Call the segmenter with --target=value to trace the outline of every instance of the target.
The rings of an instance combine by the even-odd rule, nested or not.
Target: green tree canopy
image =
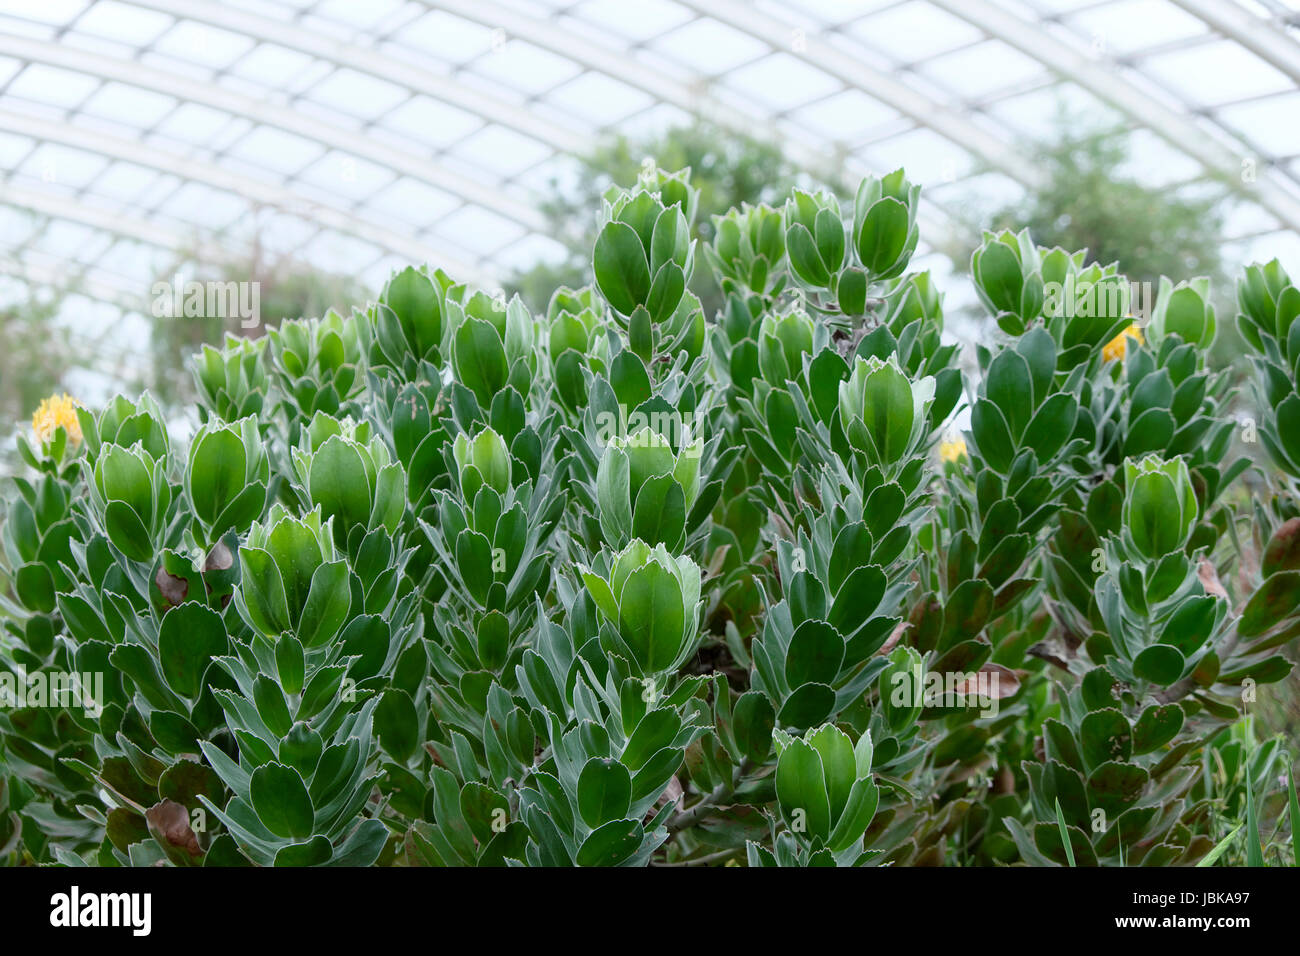
[[[1120,270],[1134,281],[1156,283],[1161,275],[1176,277],[1205,275],[1220,286],[1223,280],[1221,192],[1202,197],[1190,196],[1181,191],[1142,184],[1124,172],[1131,155],[1129,139],[1123,130],[1108,128],[1079,128],[1077,123],[1061,120],[1056,135],[1031,147],[1031,160],[1043,175],[1043,186],[993,215],[993,228],[1028,227],[1038,245],[1088,250],[1089,261],[1107,264],[1118,261]]]

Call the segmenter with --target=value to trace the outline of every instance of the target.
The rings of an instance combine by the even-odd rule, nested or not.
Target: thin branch
[[[721,784],[691,807],[676,814],[669,820],[667,827],[670,833],[677,833],[692,826],[708,816],[717,808],[717,804],[735,791],[750,763],[746,757],[736,768],[730,783],[725,782]]]

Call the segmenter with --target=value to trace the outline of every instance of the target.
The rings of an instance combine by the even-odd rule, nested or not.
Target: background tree
[[[321,316],[331,308],[347,314],[354,304],[367,302],[371,293],[353,277],[326,272],[291,257],[270,258],[259,247],[246,257],[230,260],[217,266],[212,275],[186,277],[197,281],[258,282],[260,322],[256,327],[244,329],[238,316],[155,318],[151,341],[153,380],[150,387],[165,406],[193,401],[193,385],[188,369],[188,359],[206,343],[218,345],[227,332],[250,337],[262,336],[266,327],[280,324],[283,320]]]
[[[993,229],[1028,228],[1038,245],[1073,250],[1087,248],[1089,259],[1104,265],[1115,261],[1130,280],[1157,284],[1160,277],[1208,276],[1216,288],[1227,289],[1222,251],[1223,216],[1221,208],[1223,189],[1204,196],[1192,196],[1178,190],[1141,184],[1124,171],[1131,157],[1131,144],[1125,129],[1085,127],[1063,115],[1052,137],[1027,146],[1032,162],[1043,175],[1042,187],[1028,192],[1023,199],[992,214]]]
[[[33,413],[43,398],[62,390],[66,373],[78,363],[82,350],[76,347],[66,328],[56,321],[67,290],[30,290],[0,305],[0,341],[5,345],[0,351],[0,418],[3,443],[0,447],[0,474],[12,471],[17,460],[15,447],[9,437],[16,428],[29,428]]]

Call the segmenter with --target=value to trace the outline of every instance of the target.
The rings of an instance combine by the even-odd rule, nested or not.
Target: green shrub
[[[686,173],[658,173],[608,195],[593,254],[594,287],[557,290],[542,317],[424,268],[400,271],[366,310],[286,322],[257,342],[233,338],[195,358],[201,427],[185,451],[170,441],[161,411],[148,395],[56,419],[20,448],[31,473],[15,481],[4,513],[3,686],[23,692],[0,711],[0,855],[10,861],[142,865],[592,865],[1169,864],[1202,860],[1233,821],[1277,803],[1282,750],[1239,732],[1257,686],[1289,675],[1285,650],[1300,631],[1300,293],[1276,263],[1251,268],[1240,286],[1238,328],[1253,352],[1254,413],[1240,432],[1228,415],[1235,374],[1206,366],[1217,323],[1204,282],[1163,283],[1150,324],[1135,327],[1119,272],[1013,233],[986,234],[971,271],[991,320],[973,381],[964,378],[928,274],[910,274],[919,192],[900,172],[863,183],[849,212],[827,194],[794,191],[783,209],[747,206],[718,218],[706,249],[690,238],[697,198]],[[689,283],[698,269],[712,270],[726,305],[707,317]],[[75,704],[27,693],[82,674]],[[1269,459],[1253,470],[1233,437],[1259,441]],[[1055,292],[1096,292],[1082,313]]]

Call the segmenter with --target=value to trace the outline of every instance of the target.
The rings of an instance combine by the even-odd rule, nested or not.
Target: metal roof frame
[[[1241,175],[1242,161],[1252,158],[1236,154],[1226,145],[1210,138],[1207,131],[1172,111],[1112,71],[1104,69],[1077,49],[987,0],[927,0],[933,4],[979,28],[991,37],[1006,43],[1091,92],[1203,164],[1207,170],[1228,182]],[[1257,171],[1253,192],[1260,194],[1256,200],[1287,227],[1300,231],[1300,201],[1285,182],[1265,167]],[[1245,192],[1245,184],[1237,186]]]
[[[1285,16],[1275,3],[1261,16],[1229,0],[1169,0],[1207,25],[1205,34],[1150,42],[1116,61],[1098,60],[1066,35],[1080,13],[1109,5],[1108,0],[1051,13],[1042,3],[1003,4],[982,0],[897,0],[867,11],[820,14],[798,6],[728,0],[675,0],[663,28],[626,41],[600,25],[620,10],[594,14],[575,0],[418,0],[383,14],[337,13],[308,0],[269,0],[265,8],[191,0],[120,0],[138,9],[162,15],[150,36],[161,37],[174,25],[192,23],[241,36],[256,46],[285,48],[310,57],[313,83],[342,68],[384,81],[408,97],[426,97],[470,114],[481,124],[446,145],[411,146],[366,131],[383,125],[387,107],[338,120],[297,106],[312,88],[273,86],[251,93],[143,61],[151,55],[175,57],[154,40],[78,25],[87,8],[68,18],[2,14],[19,28],[0,35],[0,56],[57,68],[202,105],[242,123],[285,132],[449,194],[459,205],[447,214],[483,210],[511,223],[509,240],[487,229],[472,252],[447,227],[407,232],[371,204],[390,182],[338,197],[308,182],[301,169],[236,170],[224,146],[156,147],[149,128],[115,134],[73,105],[65,115],[0,102],[0,129],[39,143],[52,143],[163,173],[239,197],[253,213],[265,208],[301,220],[321,234],[353,237],[393,258],[436,263],[471,281],[482,282],[499,255],[552,233],[552,223],[534,204],[531,186],[559,155],[581,153],[605,127],[557,104],[563,87],[586,75],[606,77],[650,97],[650,107],[609,100],[610,114],[632,121],[663,103],[743,134],[770,133],[793,163],[816,175],[850,178],[867,173],[892,139],[926,129],[973,159],[974,166],[943,186],[992,171],[1031,188],[1041,176],[980,114],[1005,99],[1064,83],[1076,84],[1167,141],[1287,227],[1300,231],[1300,167],[1286,165],[1291,156],[1268,155],[1223,118],[1229,102],[1197,105],[1153,76],[1121,75],[1115,66],[1138,72],[1144,59],[1226,39],[1300,83],[1300,44],[1280,26]],[[403,43],[402,28],[421,21],[430,10],[485,27],[567,60],[570,66],[550,88],[511,89],[513,76],[487,66],[487,48],[445,71],[420,63],[418,50]],[[747,38],[737,69],[776,63],[778,51],[831,79],[791,110],[740,97],[705,63],[676,56],[659,42],[674,31],[706,22]],[[997,39],[1032,58],[1042,69],[976,98],[964,96],[957,80],[912,84],[899,74],[984,43]],[[24,178],[0,186],[0,203],[33,199],[32,212],[142,239],[140,224],[150,216],[167,216],[172,193],[110,223],[93,201],[95,182],[67,198]],[[942,51],[899,54],[867,33],[855,40],[858,22],[905,5],[930,7],[975,27]],[[848,142],[798,112],[854,90],[892,108],[891,119],[856,131]],[[484,130],[506,130],[551,151],[544,159],[475,168],[457,148]],[[924,232],[944,234],[963,222],[949,212],[954,197],[941,191],[937,202],[925,195],[920,214]],[[187,246],[173,247],[168,231],[149,225],[162,248],[193,248],[195,238],[229,241],[236,229],[195,225]],[[1254,184],[1239,182],[1243,159],[1258,162]],[[1265,82],[1257,99],[1280,95]],[[232,67],[216,65],[218,79]],[[39,105],[40,91],[25,94]]]
[[[539,231],[546,226],[544,217],[530,205],[503,195],[500,191],[412,153],[358,137],[342,129],[279,106],[221,88],[138,64],[31,38],[0,34],[0,54],[31,63],[40,63],[92,76],[101,80],[111,80],[205,106],[294,134],[420,180],[518,223],[526,229]]]

